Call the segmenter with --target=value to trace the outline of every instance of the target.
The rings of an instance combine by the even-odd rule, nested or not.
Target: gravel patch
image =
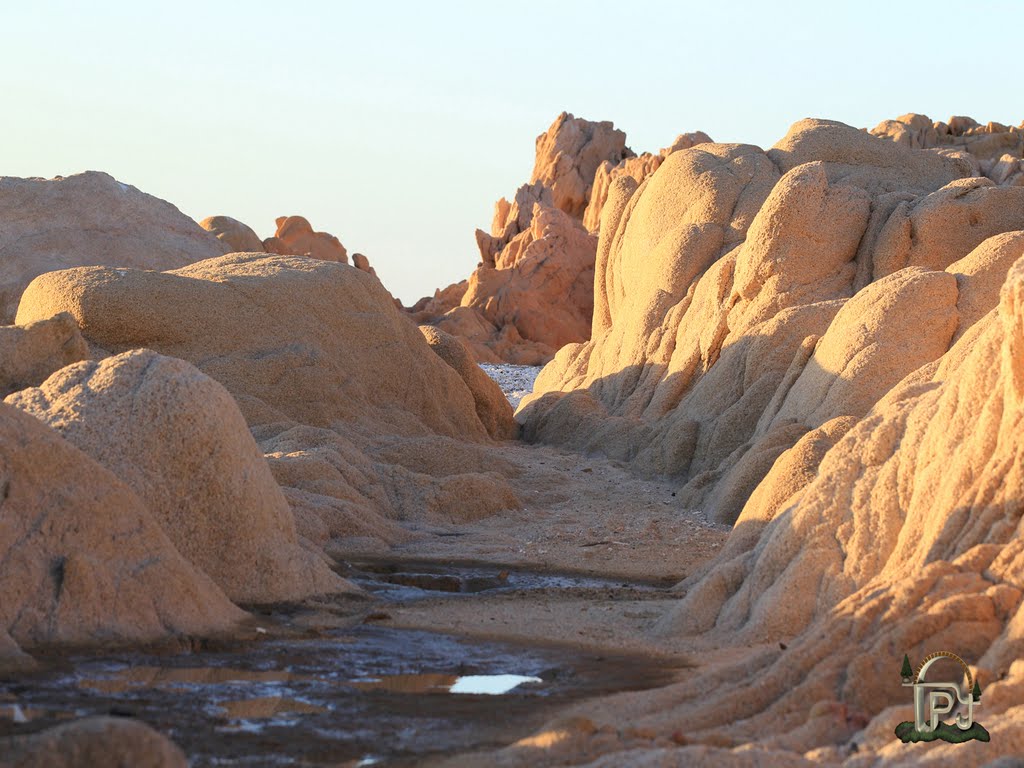
[[[481,363],[480,367],[488,376],[498,384],[508,399],[513,409],[517,408],[522,398],[531,393],[536,379],[543,366],[535,366],[504,364],[493,364]]]

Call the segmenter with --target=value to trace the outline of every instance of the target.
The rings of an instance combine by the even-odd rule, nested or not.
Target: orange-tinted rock
[[[275,235],[263,242],[264,248],[267,252],[288,255],[306,256],[327,261],[332,261],[348,264],[348,256],[346,250],[337,237],[325,232],[315,232],[308,220],[301,216],[280,217],[276,220],[277,228]]]

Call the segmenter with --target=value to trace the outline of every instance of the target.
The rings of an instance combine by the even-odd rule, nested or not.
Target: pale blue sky
[[[513,193],[532,171],[533,141],[563,109],[591,119],[613,120],[636,152],[666,146],[679,132],[702,129],[718,140],[771,145],[799,118],[827,117],[866,127],[912,110],[943,120],[956,113],[1018,125],[1024,117],[1024,64],[1016,39],[1024,19],[1023,2],[631,2],[423,2],[56,2],[1,2],[0,90],[3,94],[0,175],[51,177],[96,168],[172,202],[191,217],[231,214],[268,237],[277,215],[301,214],[369,257],[388,287],[406,303],[469,274],[477,260],[473,229],[489,227],[494,200]]]

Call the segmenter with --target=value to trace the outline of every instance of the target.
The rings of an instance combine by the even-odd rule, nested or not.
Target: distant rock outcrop
[[[511,202],[503,198],[497,202],[490,234],[478,229],[475,236],[482,261],[468,280],[436,292],[433,298],[421,300],[411,310],[417,322],[434,325],[465,340],[479,362],[546,363],[563,344],[588,340],[593,309],[593,271],[597,242],[595,228],[584,223],[598,220],[611,180],[623,174],[642,178],[656,169],[662,157],[655,162],[649,154],[637,159],[625,145],[625,134],[608,122],[591,122],[563,112],[543,135],[537,137],[535,165],[529,182],[520,187]],[[673,148],[706,139],[704,133],[680,136]]]
[[[142,192],[103,173],[92,171],[53,179],[0,177],[0,296],[0,322],[9,323],[13,320],[22,290],[34,277],[45,272],[78,266],[95,265],[159,270],[172,269],[226,253],[229,248],[169,203]]]
[[[345,264],[349,264],[347,251],[337,237],[325,232],[315,232],[308,220],[301,216],[288,216],[276,218],[277,229],[273,237],[264,240],[264,251],[285,255],[300,255],[327,261],[333,261]]]
[[[873,135],[890,139],[906,147],[916,149],[928,149],[965,156],[972,164],[978,174],[983,175],[998,184],[1024,185],[1024,167],[1021,160],[1024,155],[1024,122],[1019,126],[1006,126],[992,121],[983,125],[969,117],[955,115],[947,122],[934,122],[925,115],[911,113],[892,120],[886,120],[870,131]]]

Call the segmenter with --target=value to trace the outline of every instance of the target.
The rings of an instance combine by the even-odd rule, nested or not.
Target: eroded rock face
[[[500,471],[461,472],[454,460],[439,474],[408,468],[401,461],[405,444],[427,442],[438,457],[460,455],[490,441],[470,388],[455,370],[435,354],[375,277],[349,266],[310,258],[259,254],[233,254],[166,273],[94,268],[71,270],[40,276],[30,287],[19,311],[23,322],[68,310],[93,346],[117,354],[142,347],[189,361],[233,396],[295,514],[297,535],[321,546],[334,537],[363,536],[394,542],[408,536],[394,521],[475,519],[520,504]]]
[[[5,491],[3,525],[0,529],[0,588],[5,597],[0,603],[0,628],[24,649],[40,644],[72,643],[86,645],[154,641],[175,634],[209,634],[232,629],[245,614],[235,607],[216,584],[179,554],[139,496],[111,472],[59,436],[54,430],[13,406],[0,403],[0,463]]]
[[[334,575],[322,560],[298,546],[293,515],[232,397],[223,387],[185,361],[161,356],[149,350],[136,350],[109,358],[65,367],[38,388],[25,390],[9,397],[7,402],[38,418],[113,473],[135,491],[182,555],[216,582],[233,601],[250,603],[296,600],[312,595],[346,590],[346,582]]]
[[[680,134],[673,143],[656,154],[646,152],[638,156],[626,157],[617,163],[607,160],[598,167],[594,178],[592,191],[583,218],[583,226],[595,236],[599,233],[602,212],[612,184],[619,178],[629,177],[639,184],[656,171],[667,156],[681,149],[687,149],[698,144],[711,143],[712,139],[703,131]]]
[[[975,660],[983,681],[1005,680],[993,709],[1018,727],[1023,718],[1008,692],[1020,684],[1011,667],[1021,648],[1020,517],[1024,455],[1021,450],[1024,264],[1019,189],[973,178],[970,159],[881,140],[837,123],[802,120],[768,153],[749,146],[703,144],[671,154],[642,185],[629,176],[613,180],[602,212],[592,341],[560,349],[517,414],[528,438],[619,458],[642,472],[677,477],[680,503],[736,525],[721,555],[681,584],[685,598],[658,624],[657,632],[692,636],[695,647],[763,644],[763,652],[632,703],[644,710],[635,720],[660,732],[686,720],[689,738],[719,745],[757,741],[760,747],[801,752],[843,743],[875,718],[888,723],[885,707],[907,702],[895,674],[904,651],[914,658],[948,646]]]
[[[229,248],[170,204],[119,181],[104,173],[90,172],[51,179],[0,177],[0,322],[9,323],[13,320],[22,290],[35,276],[49,271],[88,265],[165,270],[224,254]]]

